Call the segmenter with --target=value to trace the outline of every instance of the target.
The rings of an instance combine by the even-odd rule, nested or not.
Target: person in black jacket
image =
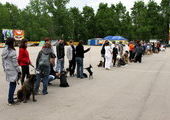
[[[117,58],[118,52],[117,46],[116,44],[113,48],[113,66],[115,66]]]
[[[83,63],[84,53],[88,52],[90,49],[91,48],[89,48],[85,50],[84,51],[83,41],[80,41],[76,48],[76,57],[77,71],[77,78],[82,78],[80,79],[84,78],[83,73]]]
[[[142,61],[142,59],[143,47],[142,47],[140,42],[138,43],[137,44],[135,48],[135,58],[134,62],[136,63],[137,62],[141,63]]]
[[[64,40],[59,40],[59,42],[56,47],[57,59],[57,64],[56,71],[59,73],[64,70],[64,58],[65,54],[64,45]]]

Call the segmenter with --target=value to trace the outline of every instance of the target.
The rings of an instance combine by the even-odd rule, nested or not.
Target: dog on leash
[[[34,90],[34,83],[36,79],[36,75],[35,74],[31,74],[31,76],[30,74],[27,80],[26,80],[21,88],[21,90],[20,88],[17,92],[17,102],[22,102],[22,100],[25,104],[27,101],[28,99],[29,101],[31,94],[32,96],[33,102],[34,102],[38,101],[35,99]]]
[[[69,87],[69,85],[67,81],[67,71],[61,71],[60,76],[60,87]]]
[[[91,64],[89,67],[85,68],[88,72],[89,74],[89,79],[91,79],[92,78],[93,80],[93,73],[91,69],[92,69],[92,68]]]

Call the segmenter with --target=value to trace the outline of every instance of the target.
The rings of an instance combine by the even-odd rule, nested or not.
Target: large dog
[[[26,80],[21,88],[21,90],[20,88],[17,92],[17,100],[18,102],[22,102],[22,100],[25,104],[27,101],[28,99],[29,101],[31,94],[32,96],[33,102],[37,102],[36,101],[34,94],[34,83],[36,79],[36,75],[34,74],[33,74],[29,76],[27,80]]]

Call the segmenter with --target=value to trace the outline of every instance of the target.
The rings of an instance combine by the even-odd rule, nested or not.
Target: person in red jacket
[[[30,62],[29,54],[27,50],[27,40],[25,39],[24,38],[21,42],[19,49],[18,63],[21,67],[22,68],[22,72],[21,85],[23,85],[25,77],[29,78],[27,77],[30,75],[29,70],[29,65],[32,65],[31,60]]]

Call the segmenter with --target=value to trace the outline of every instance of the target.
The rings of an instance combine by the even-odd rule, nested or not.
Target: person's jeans
[[[40,71],[40,73],[36,75],[35,87],[35,91],[36,95],[38,92],[41,80],[42,80],[43,86],[42,94],[43,92],[43,94],[47,94],[48,92],[47,91],[48,83],[48,79],[50,71],[50,67],[46,66],[48,67],[44,68],[44,71]]]
[[[9,84],[9,88],[8,99],[8,103],[14,103],[14,98],[13,98],[16,87],[16,82],[10,82]]]
[[[77,77],[79,78],[83,78],[83,58],[80,57],[76,57],[77,69]]]
[[[64,58],[60,59],[58,59],[57,62],[56,71],[60,73],[60,72],[64,70]]]
[[[46,75],[42,77],[40,76],[42,75],[38,74],[36,76],[35,88],[35,92],[37,95],[38,92],[41,80],[42,80],[43,86],[42,94],[43,92],[43,94],[47,94],[48,80],[48,75]]]
[[[49,83],[54,80],[55,80],[56,77],[53,75],[49,75],[48,78],[48,83]]]

